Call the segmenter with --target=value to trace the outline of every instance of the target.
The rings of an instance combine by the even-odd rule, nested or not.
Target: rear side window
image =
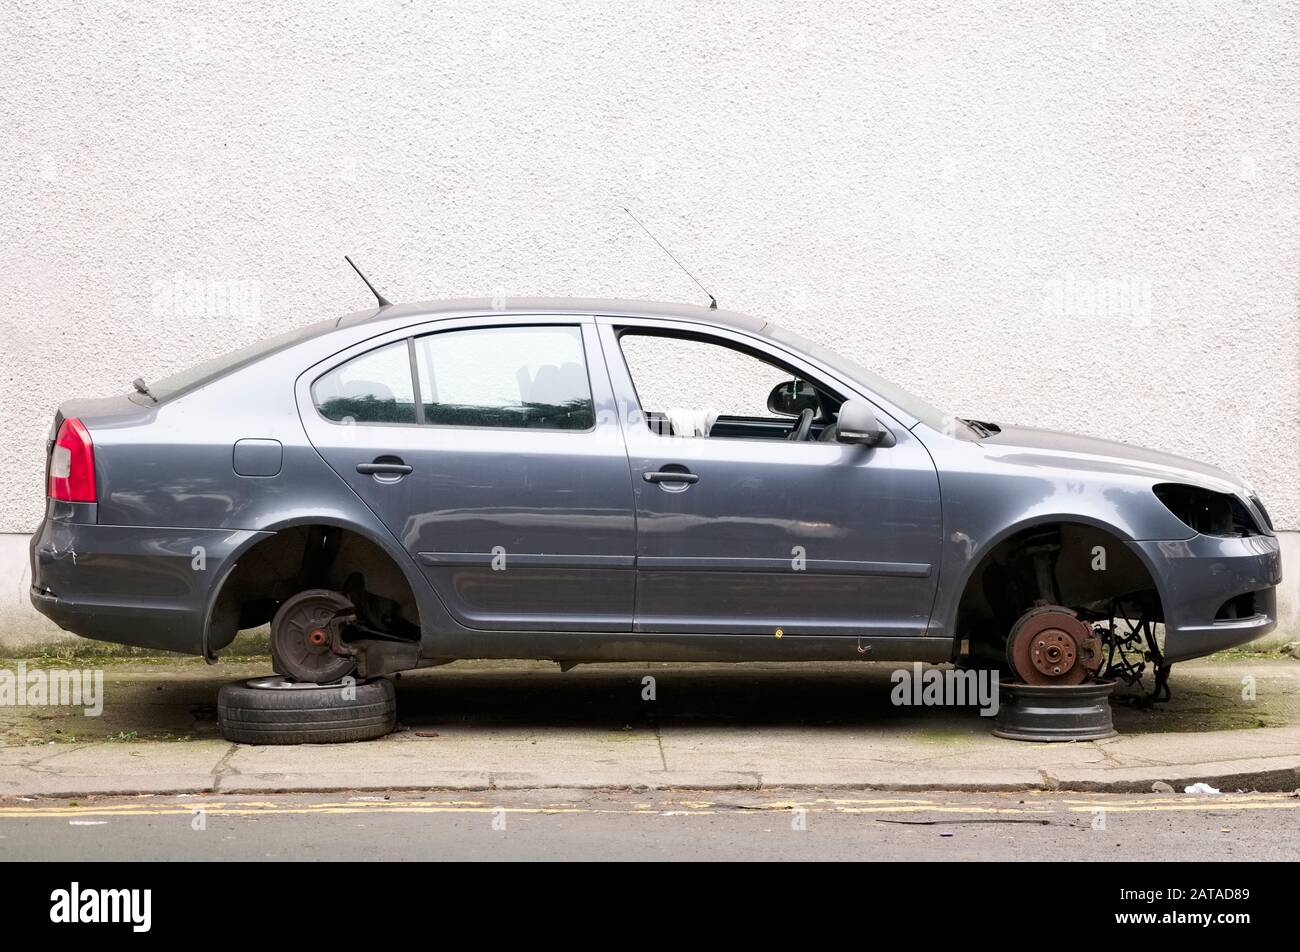
[[[408,342],[403,340],[363,354],[332,370],[317,380],[312,389],[314,404],[326,419],[343,423],[417,423]]]
[[[574,430],[585,430],[594,427],[595,417],[580,328],[576,326],[535,326],[467,329],[433,334],[415,339],[420,397],[425,424]]]

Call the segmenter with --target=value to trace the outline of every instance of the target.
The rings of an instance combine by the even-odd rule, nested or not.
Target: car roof
[[[336,327],[346,327],[368,322],[410,321],[428,318],[494,315],[567,314],[624,317],[682,319],[716,326],[761,333],[768,321],[738,312],[689,304],[593,298],[511,298],[458,299],[391,305],[348,314],[338,320]]]

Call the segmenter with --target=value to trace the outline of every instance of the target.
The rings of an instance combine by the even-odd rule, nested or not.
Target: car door
[[[843,384],[820,382],[815,368],[765,339],[740,332],[681,322],[601,318],[600,336],[620,407],[636,496],[637,550],[636,632],[811,635],[923,636],[935,594],[941,532],[938,475],[926,450],[906,428],[882,413],[881,422],[893,434],[893,445],[872,448],[828,442],[791,442],[783,438],[795,421],[775,419],[762,405],[772,379],[793,375],[847,398]],[[688,341],[714,352],[699,362],[664,353],[631,368],[622,345],[648,334],[657,339]],[[753,392],[738,406],[701,407],[688,403],[694,391],[727,402],[747,388]],[[642,406],[651,391],[644,376],[655,368],[662,373],[657,400],[682,406]],[[748,371],[731,365],[737,353],[769,369]]]
[[[635,522],[626,455],[594,326],[589,317],[498,318],[444,321],[355,348],[300,381],[300,402],[310,439],[331,467],[360,495],[412,555],[451,614],[466,627],[488,630],[630,630],[633,610]]]

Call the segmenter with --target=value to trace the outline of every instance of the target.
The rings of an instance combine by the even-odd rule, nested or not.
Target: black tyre
[[[392,681],[384,678],[323,686],[293,682],[281,677],[266,677],[223,685],[218,694],[218,716],[222,734],[228,741],[250,744],[293,744],[349,742],[379,738],[391,732],[396,725],[396,697]]]

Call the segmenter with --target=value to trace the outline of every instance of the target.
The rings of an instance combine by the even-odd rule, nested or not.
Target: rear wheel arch
[[[209,663],[216,663],[216,652],[230,643],[238,632],[269,622],[279,604],[298,587],[342,587],[353,571],[361,574],[366,595],[374,596],[376,607],[381,610],[391,603],[399,634],[418,643],[421,631],[420,578],[403,562],[404,553],[363,527],[341,520],[304,517],[282,521],[253,537],[228,558],[209,598],[202,633],[203,655]],[[322,538],[327,539],[331,551],[323,553],[324,565],[307,565],[310,545]]]

